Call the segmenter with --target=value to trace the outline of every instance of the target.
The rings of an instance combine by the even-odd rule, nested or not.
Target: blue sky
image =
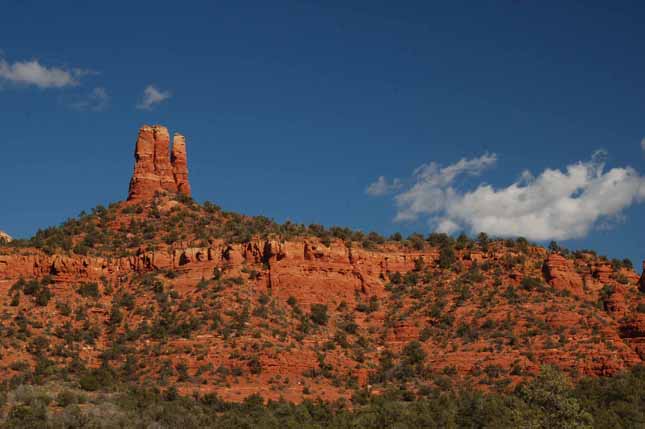
[[[472,231],[482,225],[513,235],[518,224],[535,237],[575,237],[557,241],[573,248],[593,248],[611,257],[630,257],[638,267],[645,254],[641,176],[644,159],[641,141],[645,135],[645,8],[638,2],[545,2],[514,1],[484,2],[244,2],[45,2],[8,0],[0,15],[0,148],[2,155],[0,229],[22,238],[96,205],[124,199],[133,165],[133,148],[139,126],[160,123],[186,135],[192,188],[197,201],[210,200],[229,210],[306,223],[336,224],[380,233],[429,231],[437,228]],[[550,194],[575,179],[566,166],[583,166],[582,188],[556,196]],[[512,189],[513,184],[537,204],[535,224]],[[371,195],[365,190],[381,176],[385,187]],[[541,176],[546,169],[561,170],[562,177]],[[599,161],[591,156],[600,148],[606,152]],[[502,205],[504,214],[490,212]]]

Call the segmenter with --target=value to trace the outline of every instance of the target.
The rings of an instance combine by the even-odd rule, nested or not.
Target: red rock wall
[[[188,242],[179,242],[155,251],[140,250],[135,256],[118,258],[48,255],[34,249],[22,249],[23,254],[0,254],[0,296],[9,296],[7,291],[18,278],[53,276],[52,289],[57,297],[73,291],[78,283],[108,278],[115,287],[129,287],[135,272],[172,270],[178,275],[171,281],[173,287],[184,294],[192,293],[200,280],[211,277],[215,268],[222,270],[226,277],[243,276],[253,269],[258,274],[243,288],[274,296],[283,302],[292,295],[304,310],[314,303],[326,303],[332,313],[344,300],[351,308],[375,295],[383,306],[372,314],[354,313],[363,332],[383,332],[381,349],[399,350],[407,343],[418,339],[424,327],[433,327],[438,321],[429,316],[392,319],[390,328],[385,329],[388,272],[398,271],[404,273],[415,269],[415,260],[422,259],[433,276],[442,276],[448,288],[456,281],[456,274],[449,271],[435,271],[438,250],[415,251],[388,244],[376,252],[349,246],[341,241],[334,241],[327,247],[314,237],[287,241],[260,239],[241,244],[228,244],[218,239],[206,247],[197,247]],[[572,368],[584,375],[607,375],[642,362],[645,357],[645,316],[633,312],[635,283],[621,285],[610,279],[615,291],[606,304],[606,311],[592,311],[593,318],[575,305],[583,300],[562,296],[562,302],[540,302],[540,292],[522,304],[512,305],[501,302],[485,316],[499,324],[512,315],[517,335],[541,320],[553,329],[552,342],[559,342],[558,332],[562,327],[566,342],[555,348],[545,346],[539,336],[532,337],[526,346],[507,349],[502,353],[496,352],[482,339],[466,345],[457,338],[449,338],[454,347],[431,340],[424,343],[429,365],[434,368],[455,367],[461,376],[491,363],[509,368],[515,360],[525,371],[536,372],[543,363]],[[278,374],[296,381],[306,370],[317,368],[316,355],[309,346],[324,339],[314,335],[289,353],[259,355],[264,372],[256,379],[248,379],[241,389],[238,384],[231,391],[217,390],[230,399],[241,400],[246,395],[258,392],[271,398],[279,394],[265,389],[267,379]],[[524,275],[539,276],[539,261],[543,263],[545,278],[557,289],[567,290],[574,294],[585,293],[584,301],[597,302],[602,284],[592,276],[598,267],[592,262],[537,253]],[[190,340],[176,338],[177,347],[196,343],[208,351],[207,361],[216,367],[230,361],[227,342],[211,331],[204,331]],[[346,356],[340,352],[328,354],[337,371],[350,371],[364,386],[369,368],[346,360]],[[478,309],[476,304],[468,300],[456,308],[454,324],[481,325],[482,321],[472,317]],[[461,252],[457,257],[464,263],[474,260],[491,261],[495,252],[476,254]],[[609,346],[591,340],[590,324],[595,324]],[[495,287],[489,277],[472,286],[474,293],[481,286],[487,293]],[[296,384],[285,394],[293,400],[301,400],[301,385]],[[85,356],[90,364],[99,364],[98,358],[88,352]],[[520,282],[509,274],[503,278],[504,284]],[[204,362],[189,360],[193,372]],[[530,361],[524,352],[529,349],[536,356]],[[173,358],[184,360],[186,356],[177,351]],[[241,397],[231,396],[233,391],[245,392]],[[587,285],[583,290],[582,278],[586,279]],[[368,358],[376,360],[377,353]]]

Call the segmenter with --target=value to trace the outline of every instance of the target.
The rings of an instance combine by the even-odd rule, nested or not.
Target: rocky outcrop
[[[593,277],[597,279],[600,283],[605,284],[611,283],[614,271],[610,263],[606,262],[600,262],[595,265],[593,272]]]
[[[192,195],[188,179],[188,173],[185,140],[183,136],[176,134],[173,141],[172,158],[170,152],[170,140],[167,128],[159,125],[152,126],[144,125],[139,132],[135,149],[135,163],[134,172],[130,182],[128,200],[142,200],[151,199],[158,192],[178,193],[188,196]]]
[[[628,294],[628,290],[625,286],[618,284],[614,284],[612,287],[612,292],[604,301],[604,306],[607,312],[611,312],[618,320],[626,315],[628,311],[628,307],[626,295]]]
[[[11,242],[13,240],[11,236],[4,232],[0,230],[0,243],[4,242],[7,243]]]
[[[583,281],[580,275],[575,270],[573,262],[556,253],[551,253],[543,264],[543,271],[545,278],[550,285],[558,289],[567,290],[575,294],[579,295],[583,294]]]
[[[102,277],[114,279],[120,276],[149,271],[178,270],[186,275],[190,272],[200,278],[204,273],[212,273],[215,268],[237,271],[248,265],[264,265],[263,274],[257,280],[275,296],[286,299],[293,295],[303,304],[323,302],[331,295],[342,301],[355,303],[357,293],[367,296],[384,294],[384,280],[390,272],[398,271],[404,273],[415,269],[415,260],[421,259],[432,265],[438,254],[435,249],[424,252],[411,252],[400,249],[384,253],[348,247],[342,240],[334,240],[327,247],[315,239],[285,241],[271,240],[253,240],[247,243],[228,244],[221,240],[215,240],[207,247],[193,247],[187,242],[178,242],[172,247],[161,248],[154,251],[140,249],[135,255],[117,258],[47,255],[39,251],[27,254],[16,254],[0,255],[0,281],[14,281],[21,277],[40,277],[51,275],[57,282],[70,283],[77,281],[97,281]]]
[[[639,289],[640,291],[645,293],[645,260],[643,263],[643,269],[642,274],[639,281]]]
[[[642,360],[645,360],[645,314],[640,313],[624,318],[620,327],[620,335],[636,352]]]

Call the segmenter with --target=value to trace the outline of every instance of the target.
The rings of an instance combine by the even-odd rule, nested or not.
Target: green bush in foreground
[[[212,394],[181,397],[172,386],[162,392],[155,388],[131,387],[113,391],[82,392],[58,385],[36,386],[20,386],[2,394],[3,412],[0,428],[277,428],[528,428],[645,428],[645,367],[641,366],[613,377],[583,380],[574,387],[563,373],[547,366],[536,379],[518,386],[512,394],[489,394],[468,390],[456,392],[428,389],[418,399],[402,387],[392,389],[379,396],[372,396],[363,390],[352,406],[348,401],[325,402],[308,400],[297,405],[283,401],[264,402],[258,395],[251,396],[241,403],[229,403]],[[91,383],[91,391],[98,385]]]

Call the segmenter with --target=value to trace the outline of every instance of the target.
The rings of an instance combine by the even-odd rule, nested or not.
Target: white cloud
[[[374,196],[382,196],[399,190],[402,186],[401,180],[396,178],[390,183],[384,176],[380,176],[377,180],[369,185],[368,186],[365,191],[367,195]]]
[[[641,148],[644,153],[645,151],[645,136],[641,141]]]
[[[77,109],[81,110],[102,111],[106,109],[110,101],[110,97],[105,88],[101,87],[95,87],[92,91],[87,97],[78,99],[75,102],[71,103],[71,106]]]
[[[86,71],[79,69],[68,70],[63,68],[53,67],[46,67],[40,64],[38,60],[9,63],[4,59],[0,57],[0,80],[2,80],[21,85],[33,85],[42,88],[59,88],[78,85],[80,77],[87,73]]]
[[[471,160],[463,159],[455,164],[441,168],[436,163],[426,164],[414,170],[414,184],[394,197],[398,210],[395,220],[401,221],[427,218],[436,231],[450,233],[466,229],[472,233],[484,232],[497,236],[523,236],[532,240],[558,240],[582,237],[594,228],[606,228],[612,221],[624,219],[623,210],[635,203],[645,201],[645,179],[631,167],[615,168],[605,171],[605,152],[599,151],[594,153],[590,161],[571,164],[565,170],[547,169],[536,177],[525,171],[517,181],[506,187],[497,189],[487,184],[480,184],[474,190],[460,191],[453,186],[455,179],[463,175],[479,175],[486,168],[493,165],[497,159],[495,155],[486,155]]]
[[[414,170],[413,174],[416,182],[410,189],[396,196],[395,200],[399,209],[396,217],[396,221],[415,220],[420,214],[437,212],[446,204],[453,191],[450,186],[459,175],[478,176],[486,169],[494,165],[497,160],[496,154],[486,154],[478,158],[472,159],[463,158],[456,163],[443,168],[434,162],[424,164]]]
[[[171,93],[168,91],[163,91],[159,89],[152,85],[149,85],[145,88],[143,97],[141,101],[137,106],[137,108],[142,109],[151,109],[153,105],[160,103],[167,99],[171,97]]]

